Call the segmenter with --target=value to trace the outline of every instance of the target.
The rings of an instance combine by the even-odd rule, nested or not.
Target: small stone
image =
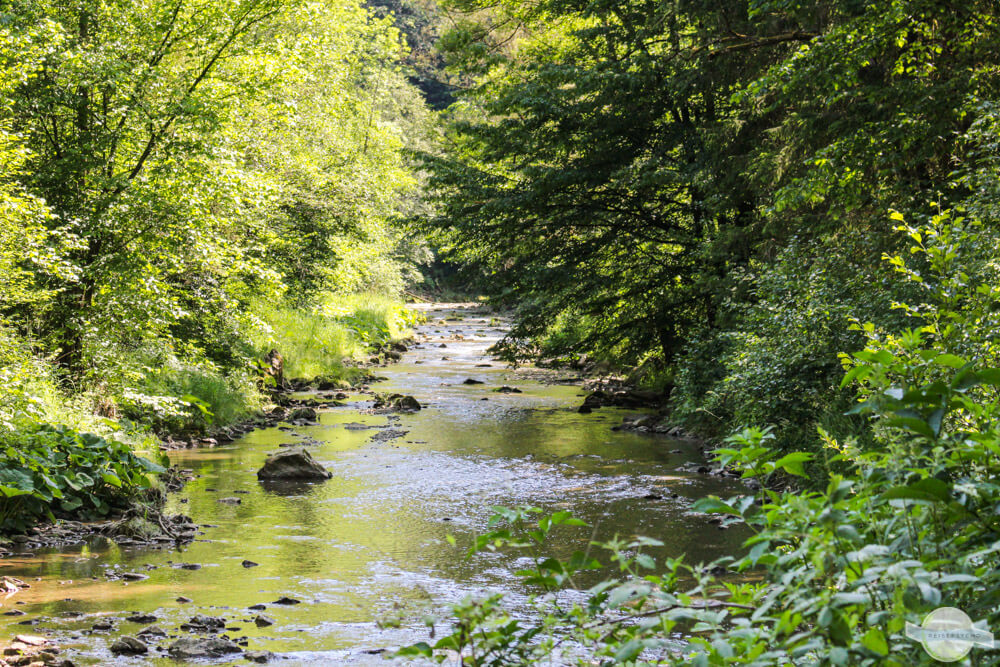
[[[149,575],[139,573],[127,572],[121,575],[121,579],[128,581],[140,581],[148,579]]]
[[[237,505],[241,504],[242,500],[237,497],[225,497],[217,499],[217,502],[224,504]]]
[[[246,559],[242,561],[241,565],[245,568],[250,568],[258,566],[259,564],[255,562]]]
[[[167,634],[165,630],[159,626],[155,625],[150,625],[137,633],[140,637],[145,636],[152,636],[163,637]]]
[[[184,604],[189,603],[193,601],[192,599],[184,596],[180,596],[175,599],[176,602]]]
[[[290,597],[282,596],[277,600],[273,602],[273,604],[288,605],[293,605],[300,604],[301,601]]]
[[[463,384],[468,385],[479,385],[484,384],[484,382],[473,378],[468,378],[463,381]]]
[[[141,624],[147,624],[156,622],[158,619],[157,615],[145,613],[134,613],[125,618],[126,621]]]
[[[257,627],[266,627],[272,625],[274,625],[276,621],[272,618],[262,614],[260,614],[254,617],[254,622]]]
[[[275,654],[267,651],[246,651],[243,657],[249,661],[255,663],[264,664],[276,658]]]
[[[262,604],[254,604],[247,608],[250,610],[264,610],[266,609],[266,605]]]
[[[181,625],[182,629],[222,629],[225,625],[225,619],[218,617],[212,617],[200,614],[193,617],[186,623]]]
[[[300,407],[292,410],[287,417],[287,421],[295,421],[299,420],[306,421],[316,421],[318,418],[318,413],[314,408],[308,407]]]
[[[109,631],[114,629],[114,622],[110,619],[104,619],[96,622],[92,625],[92,629],[96,631]]]
[[[115,641],[110,647],[111,652],[115,654],[119,654],[136,655],[148,653],[148,647],[145,643],[134,637],[128,636],[122,636]]]
[[[49,643],[47,638],[36,636],[19,634],[15,636],[14,641],[31,646],[39,647]]]

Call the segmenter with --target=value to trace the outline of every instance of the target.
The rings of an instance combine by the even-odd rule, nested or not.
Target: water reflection
[[[687,511],[691,500],[708,493],[726,493],[721,480],[678,473],[678,466],[699,456],[693,445],[612,430],[625,412],[605,410],[582,416],[574,410],[581,400],[578,386],[539,383],[534,371],[513,371],[487,359],[485,350],[503,333],[479,315],[441,326],[439,312],[421,330],[433,337],[407,354],[404,363],[379,371],[388,378],[377,389],[414,395],[426,409],[397,418],[367,413],[369,395],[353,394],[345,406],[322,412],[319,425],[257,431],[223,447],[173,452],[174,461],[198,475],[170,504],[208,527],[201,539],[179,551],[131,549],[104,542],[4,561],[4,574],[41,579],[16,597],[27,617],[1,617],[10,631],[25,630],[14,622],[42,618],[32,632],[51,631],[74,648],[69,654],[81,664],[128,663],[106,652],[112,637],[140,629],[121,620],[112,633],[89,633],[96,618],[129,610],[157,613],[159,625],[171,631],[197,612],[233,619],[232,637],[248,636],[250,646],[292,656],[282,664],[385,663],[380,656],[367,652],[427,638],[421,617],[484,587],[506,590],[519,600],[525,595],[512,573],[519,568],[514,555],[486,554],[469,559],[445,539],[450,534],[463,546],[486,527],[492,506],[530,504],[552,510],[566,507],[592,524],[596,539],[645,534],[665,541],[657,556],[688,554],[691,561],[713,558],[735,548],[744,537],[737,531],[720,531]],[[269,453],[288,443],[304,443],[334,477],[323,483],[259,483],[255,472]],[[565,557],[591,539],[592,529],[568,529],[556,533],[553,552]],[[276,625],[257,629],[246,607],[262,602]],[[398,613],[412,620],[399,629],[379,629],[377,621]],[[109,579],[108,573],[141,572],[150,578],[133,584]],[[282,595],[300,599],[302,604],[289,607],[271,604]],[[406,433],[395,439],[375,440],[388,427]],[[492,390],[504,384],[519,387],[521,394],[500,394]],[[194,570],[174,567],[183,562],[202,566]],[[239,504],[219,503],[224,497],[239,497]],[[484,384],[463,384],[471,376]],[[245,569],[244,559],[259,565]]]

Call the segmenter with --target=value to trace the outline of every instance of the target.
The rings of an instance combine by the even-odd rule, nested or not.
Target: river
[[[482,589],[506,591],[515,605],[528,593],[515,578],[516,556],[484,553],[465,560],[464,549],[485,528],[493,506],[535,505],[550,510],[567,508],[596,528],[567,528],[555,534],[554,553],[567,555],[592,537],[648,535],[666,543],[654,556],[687,554],[690,563],[737,551],[744,535],[739,529],[721,530],[689,510],[692,501],[705,495],[735,492],[733,481],[680,471],[679,466],[702,456],[694,443],[612,429],[629,412],[608,408],[580,415],[581,387],[553,382],[566,374],[527,367],[515,370],[490,359],[487,349],[505,334],[504,322],[469,305],[423,305],[428,320],[416,329],[417,342],[399,363],[376,371],[387,378],[373,389],[412,395],[425,407],[420,412],[395,416],[371,414],[371,395],[353,392],[344,406],[322,410],[319,425],[261,429],[224,446],[169,452],[172,461],[198,475],[169,500],[169,511],[186,513],[205,528],[200,540],[179,549],[126,548],[102,541],[4,559],[0,573],[25,579],[32,586],[3,601],[3,611],[23,610],[24,616],[0,616],[8,635],[22,632],[51,636],[77,664],[178,664],[164,656],[168,637],[146,657],[114,657],[107,648],[119,634],[134,634],[143,627],[123,620],[127,611],[149,612],[171,635],[184,636],[177,626],[196,614],[227,617],[231,638],[246,637],[250,648],[283,655],[282,665],[386,664],[381,651],[428,638],[422,618]],[[334,475],[329,481],[278,490],[261,487],[255,474],[269,453],[290,442],[307,442],[312,455]],[[275,625],[257,629],[247,606],[263,603]],[[127,583],[107,574],[126,571],[147,574],[149,579]],[[92,632],[93,623],[108,617],[115,619],[115,631]],[[271,604],[282,595],[303,601],[291,607]],[[522,393],[495,393],[500,385],[516,386]],[[398,629],[385,625],[393,617],[403,620]],[[219,503],[219,499],[235,497],[240,504]],[[247,664],[240,658],[216,664]],[[470,377],[484,384],[463,384]]]

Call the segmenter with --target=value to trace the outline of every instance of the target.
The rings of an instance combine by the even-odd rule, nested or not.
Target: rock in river
[[[168,652],[171,657],[178,660],[188,660],[200,658],[214,658],[236,653],[242,653],[242,648],[230,641],[215,637],[209,638],[186,637],[178,640],[169,647]]]
[[[257,473],[258,478],[262,480],[323,480],[328,479],[333,476],[321,465],[312,458],[308,451],[302,448],[291,448],[275,453],[268,457],[263,466]]]
[[[122,636],[115,641],[110,647],[110,651],[115,654],[122,654],[133,655],[144,654],[148,652],[148,646],[143,642],[136,638],[129,636]]]
[[[295,421],[299,420],[306,421],[316,421],[318,418],[318,413],[314,408],[308,407],[300,407],[292,410],[289,414],[287,418],[288,421]]]

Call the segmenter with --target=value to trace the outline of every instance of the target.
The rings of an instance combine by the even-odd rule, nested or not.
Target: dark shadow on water
[[[323,484],[325,481],[295,480],[282,480],[265,479],[257,481],[261,488],[266,492],[270,494],[286,497],[305,496],[311,494],[316,487]]]

